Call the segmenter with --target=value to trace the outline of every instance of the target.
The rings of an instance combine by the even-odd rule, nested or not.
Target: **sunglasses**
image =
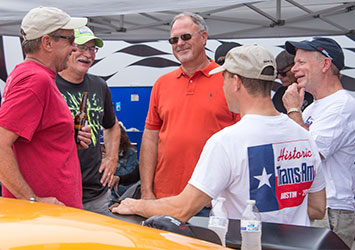
[[[74,35],[70,36],[57,35],[53,35],[52,37],[65,39],[69,41],[70,44],[73,44],[75,39],[75,36]]]
[[[84,52],[88,51],[92,54],[96,54],[98,52],[98,48],[96,47],[91,47],[84,45],[76,45],[77,49],[78,47],[79,52]]]
[[[201,31],[196,31],[198,32],[188,33],[187,33],[180,35],[180,37],[183,41],[187,41],[191,39],[193,34],[200,32]],[[168,39],[169,43],[173,45],[174,44],[178,43],[179,37],[177,36],[175,37],[171,37]]]
[[[287,74],[291,69],[292,68],[288,69],[287,71],[281,72],[280,73],[278,70],[277,75],[283,76],[281,77],[285,77]]]

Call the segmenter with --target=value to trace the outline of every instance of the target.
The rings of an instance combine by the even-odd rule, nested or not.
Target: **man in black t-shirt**
[[[87,27],[83,27],[74,30],[75,42],[77,49],[70,57],[68,63],[68,68],[57,75],[56,80],[57,85],[74,117],[79,110],[79,106],[83,92],[88,92],[89,96],[88,101],[88,122],[91,128],[92,138],[92,142],[88,150],[78,150],[82,176],[83,196],[83,205],[84,209],[110,216],[113,214],[107,209],[111,199],[111,188],[113,184],[113,176],[117,167],[119,143],[120,143],[120,131],[113,107],[112,98],[110,91],[105,81],[101,78],[87,73],[95,59],[95,55],[99,47],[103,47],[103,41],[94,35],[92,31]],[[105,157],[102,158],[100,142],[100,130],[103,126],[103,135],[106,151]]]
[[[277,72],[277,76],[283,84],[276,91],[272,99],[274,105],[277,110],[282,113],[287,113],[287,112],[283,104],[282,98],[288,86],[297,81],[295,75],[291,71],[291,69],[294,65],[294,55],[289,54],[288,52],[284,50],[278,54],[276,58]],[[301,108],[302,112],[307,106],[313,102],[313,96],[309,92],[305,92],[304,100]]]

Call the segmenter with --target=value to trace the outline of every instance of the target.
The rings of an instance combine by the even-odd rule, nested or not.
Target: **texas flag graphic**
[[[289,207],[294,207],[300,205],[303,201],[308,192],[313,182],[315,175],[314,166],[314,157],[309,144],[307,140],[299,140],[297,141],[281,142],[270,144],[256,146],[248,148],[250,191],[250,199],[256,200],[256,205],[260,212],[266,212],[278,210]]]

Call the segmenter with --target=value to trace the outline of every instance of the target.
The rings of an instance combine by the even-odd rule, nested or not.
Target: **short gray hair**
[[[174,24],[176,20],[182,17],[188,16],[189,18],[190,16],[193,21],[193,22],[199,26],[199,31],[208,31],[208,28],[206,23],[203,17],[195,13],[189,12],[184,12],[175,16],[170,25],[170,30]]]
[[[39,50],[42,37],[31,40],[26,40],[25,38],[22,42],[22,48],[25,54],[31,54],[37,52]],[[20,31],[24,38],[24,32],[22,28]]]
[[[337,76],[339,79],[341,76],[340,71],[334,63],[332,62],[330,69],[333,75]],[[321,53],[317,51],[313,51],[316,52],[312,54],[314,54],[316,58],[319,62],[325,58],[327,58],[326,56]]]
[[[24,37],[25,32],[21,28],[20,32],[23,36],[24,40],[22,42],[22,48],[25,54],[32,54],[37,52],[38,50],[39,52],[41,41],[42,43],[42,38],[43,36],[40,37],[32,40],[26,40]],[[56,35],[58,30],[54,31],[47,35],[52,37]],[[60,39],[55,37],[54,40],[57,41]]]

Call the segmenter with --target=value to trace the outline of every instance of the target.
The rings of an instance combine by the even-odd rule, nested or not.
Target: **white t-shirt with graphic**
[[[261,214],[262,221],[280,223],[300,225],[309,225],[310,221],[307,213],[308,197],[308,192],[319,192],[325,187],[324,179],[319,168],[321,160],[316,145],[308,132],[282,113],[281,115],[275,116],[245,115],[240,122],[224,129],[211,137],[205,146],[189,183],[213,198],[220,196],[227,198],[225,203],[228,213],[228,217],[232,219],[240,219],[249,199],[256,200],[256,204]]]
[[[303,118],[307,126],[309,126],[309,130],[317,145],[319,151],[325,159],[322,160],[323,172],[326,182],[327,202],[327,206],[333,209],[355,210],[355,117],[355,99],[344,90],[340,90],[335,93],[319,100],[314,101],[303,113]]]

